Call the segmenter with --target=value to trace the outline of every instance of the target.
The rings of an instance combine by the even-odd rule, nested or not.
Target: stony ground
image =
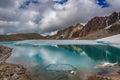
[[[26,70],[23,66],[15,64],[6,63],[2,63],[1,65],[0,63],[0,80],[31,80],[25,73]]]
[[[9,58],[12,52],[12,49],[4,46],[0,46],[0,80],[31,80],[26,74],[26,70],[23,66],[18,64],[6,63],[6,59]]]
[[[105,74],[95,74],[89,77],[88,80],[120,80],[120,66],[117,66],[109,68],[109,71],[111,71]]]

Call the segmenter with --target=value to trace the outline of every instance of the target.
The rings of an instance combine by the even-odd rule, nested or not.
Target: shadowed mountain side
[[[79,37],[79,39],[85,39],[89,40],[93,39],[91,40],[98,39],[106,37],[115,35],[120,34],[120,21],[118,21],[112,25],[109,26],[103,29],[99,30],[95,31],[97,32],[90,33],[90,34],[83,37]]]
[[[120,17],[120,15],[119,17],[120,13],[114,12],[109,16],[101,17],[95,17],[93,18],[89,21],[88,22],[80,32],[79,30],[79,37],[87,36],[88,35],[95,32],[105,28],[111,25],[112,25],[118,21],[119,21]],[[77,31],[77,33],[78,33],[78,32]]]

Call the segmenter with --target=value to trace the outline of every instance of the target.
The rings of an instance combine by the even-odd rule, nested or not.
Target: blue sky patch
[[[18,8],[23,9],[30,5],[30,3],[35,4],[39,3],[38,0],[27,0]]]
[[[42,20],[42,18],[38,17],[34,20],[32,21],[36,24],[39,24],[40,20]]]
[[[98,5],[99,5],[103,8],[109,7],[110,6],[109,3],[108,4],[106,0],[98,0]]]
[[[63,4],[69,1],[67,0],[57,0],[59,1],[55,1],[55,3],[63,5],[61,4]]]

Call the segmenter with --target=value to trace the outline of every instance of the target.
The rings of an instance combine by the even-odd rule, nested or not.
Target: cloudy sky
[[[0,34],[4,34],[19,33],[28,33],[37,32],[42,34],[48,32],[54,31],[57,30],[62,29],[71,25],[73,25],[79,23],[85,23],[93,17],[98,16],[102,16],[111,14],[114,11],[120,11],[120,4],[119,6],[120,0],[0,0]]]

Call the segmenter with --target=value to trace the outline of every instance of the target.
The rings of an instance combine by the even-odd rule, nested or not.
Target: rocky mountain
[[[96,17],[92,19],[89,21],[88,22],[81,31],[76,32],[75,34],[73,35],[76,35],[77,32],[77,34],[79,33],[78,37],[84,37],[94,33],[95,32],[99,32],[100,30],[101,33],[105,31],[104,28],[108,27],[108,26],[112,25],[118,21],[119,21],[120,17],[120,13],[114,12],[109,16],[101,17]]]
[[[109,26],[102,29],[96,31],[85,36],[79,37],[79,39],[84,39],[88,40],[88,39],[90,40],[93,39],[91,40],[98,39],[106,37],[111,36],[118,34],[120,34],[120,24],[117,23],[119,22],[115,23]]]
[[[82,24],[76,24],[75,26],[71,26],[62,30],[58,31],[57,34],[54,35],[49,38],[53,39],[69,39],[74,36],[73,35],[73,34],[78,31],[82,30],[83,26]]]
[[[55,35],[50,37],[52,39],[76,39],[74,38],[83,39],[96,39],[105,37],[117,34],[119,34],[120,32],[117,30],[120,29],[120,24],[115,24],[118,23],[119,23],[120,16],[120,12],[114,12],[109,16],[100,17],[96,17],[92,18],[89,22],[88,20],[88,23],[84,26],[80,24],[75,25],[77,26],[71,26],[63,30],[57,31],[59,32]],[[112,28],[112,32],[111,30]]]
[[[18,34],[4,35],[0,35],[0,41],[12,41],[25,40],[38,39],[44,39],[46,38],[41,35],[36,33],[27,33],[25,34]]]

